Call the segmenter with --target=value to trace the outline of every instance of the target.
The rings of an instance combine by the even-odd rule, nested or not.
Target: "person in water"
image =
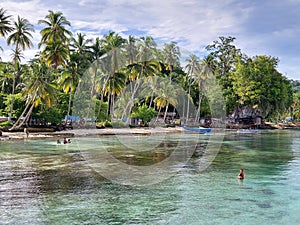
[[[68,142],[66,138],[64,138],[63,141],[64,144],[67,144]]]
[[[243,169],[240,169],[238,176],[238,179],[244,179],[245,176],[244,173]]]
[[[57,144],[61,144],[60,140],[58,138],[57,143]]]

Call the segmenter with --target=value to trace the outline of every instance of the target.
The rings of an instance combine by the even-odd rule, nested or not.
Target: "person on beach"
[[[29,136],[29,132],[27,128],[24,128],[24,134],[25,132],[27,139]]]
[[[245,175],[244,174],[243,169],[240,169],[238,176],[238,179],[244,179]]]

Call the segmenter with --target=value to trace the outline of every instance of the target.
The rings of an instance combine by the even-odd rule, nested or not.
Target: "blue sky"
[[[92,38],[100,37],[108,31],[112,30],[125,37],[129,35],[142,36],[150,35],[160,43],[176,41],[180,47],[186,51],[198,53],[205,56],[205,46],[210,44],[220,36],[236,36],[236,46],[249,56],[260,55],[267,55],[278,57],[280,61],[278,69],[282,74],[291,79],[300,79],[300,0],[209,0],[130,0],[76,0],[0,0],[0,6],[16,18],[18,14],[27,19],[35,25],[34,42],[35,48],[24,53],[26,59],[32,58],[37,50],[37,45],[40,40],[38,20],[43,18],[48,14],[48,10],[61,11],[71,23],[74,34],[81,32]],[[3,38],[0,38],[0,45],[5,49],[0,55],[3,61],[10,60],[12,47],[7,47]]]

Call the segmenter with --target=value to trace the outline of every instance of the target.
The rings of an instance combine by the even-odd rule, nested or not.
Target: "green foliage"
[[[13,118],[18,118],[21,114],[24,109],[25,105],[25,103],[24,99],[22,95],[22,93],[17,93],[19,94],[14,94],[14,109],[12,115]],[[9,115],[12,98],[12,95],[10,94],[6,96],[6,100],[3,102],[6,107],[5,106],[4,113],[7,115]]]
[[[6,121],[4,122],[0,122],[0,127],[11,127],[12,125],[12,123]]]
[[[231,77],[233,86],[232,91],[236,97],[237,107],[250,106],[255,111],[260,113],[263,117],[268,118],[278,117],[276,116],[285,112],[290,106],[292,102],[292,88],[290,82],[281,74],[275,69],[278,63],[278,59],[273,57],[265,56],[256,56],[246,60],[238,59],[235,65],[235,71],[231,73]]]
[[[149,108],[146,104],[142,104],[144,105],[140,106],[135,110],[134,111],[131,115],[131,117],[135,118],[142,119],[142,121],[146,122],[150,122],[151,120],[157,113],[153,108]]]
[[[96,117],[97,121],[105,121],[110,120],[110,116],[107,115],[108,102],[101,102],[101,101],[97,99],[96,101],[95,112]],[[101,103],[101,107],[100,109],[100,105]]]

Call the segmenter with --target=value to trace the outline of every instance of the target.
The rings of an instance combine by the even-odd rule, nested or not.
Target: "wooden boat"
[[[211,131],[211,128],[197,127],[190,127],[184,126],[182,127],[186,130],[195,132],[203,134],[208,133],[212,132]]]

